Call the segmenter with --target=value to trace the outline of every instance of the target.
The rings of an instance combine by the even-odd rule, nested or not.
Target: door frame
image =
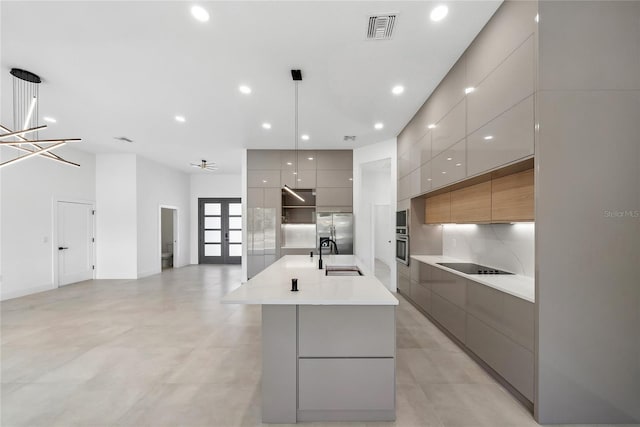
[[[173,210],[173,243],[174,246],[173,251],[173,268],[177,268],[183,266],[178,262],[180,253],[179,226],[180,222],[179,209],[177,206],[160,204],[158,208],[158,238],[156,243],[157,249],[157,261],[159,264],[159,271],[162,272],[162,209],[169,209]]]
[[[208,201],[211,203],[220,203],[228,205],[231,203],[240,203],[242,210],[242,225],[246,225],[245,218],[246,213],[241,197],[198,197],[197,201],[198,209],[197,219],[198,223],[197,228],[198,244],[198,264],[203,264],[204,255],[203,251],[204,243],[204,225],[203,206]],[[239,257],[238,262],[224,263],[225,254],[224,249],[225,243],[228,249],[229,243],[224,241],[225,237],[224,236],[225,230],[223,218],[225,217],[224,211],[221,211],[221,238],[222,252],[223,263],[213,265],[238,265],[242,264],[244,249],[246,246],[246,242],[242,241],[243,249],[242,253]],[[227,209],[226,215],[227,219],[227,233],[228,231],[228,224],[229,214]],[[246,235],[243,229],[242,234],[242,238],[244,239]]]
[[[93,213],[92,218],[92,230],[93,238],[91,259],[92,257],[92,264],[94,267],[92,277],[95,281],[97,268],[96,261],[96,216],[97,214],[95,201],[81,199],[77,199],[65,197],[52,197],[52,222],[51,224],[52,234],[50,242],[50,246],[52,255],[52,284],[51,289],[55,289],[61,287],[59,269],[59,257],[57,248],[58,244],[58,237],[59,233],[58,226],[58,205],[60,202],[80,204],[90,205]]]

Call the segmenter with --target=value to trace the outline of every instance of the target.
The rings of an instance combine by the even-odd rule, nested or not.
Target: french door
[[[240,264],[242,252],[242,209],[241,200],[236,198],[199,198],[199,264]]]

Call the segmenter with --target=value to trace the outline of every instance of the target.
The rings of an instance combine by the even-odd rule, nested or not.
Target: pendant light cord
[[[299,138],[298,131],[298,81],[295,81],[295,121],[295,133],[294,137],[295,145],[295,170],[294,185],[297,190],[298,174],[298,162],[299,158],[298,149]]]

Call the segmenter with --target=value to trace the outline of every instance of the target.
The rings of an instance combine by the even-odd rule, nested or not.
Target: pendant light
[[[37,74],[21,69],[13,68],[10,73],[13,77],[13,106],[14,130],[0,124],[0,129],[6,133],[0,135],[0,146],[7,146],[26,153],[22,155],[1,163],[0,168],[37,156],[41,156],[45,158],[71,166],[79,167],[79,164],[64,159],[50,151],[64,145],[69,142],[81,141],[79,138],[53,139],[38,139],[38,131],[48,127],[44,125],[38,125],[39,114],[38,110],[39,86],[42,80]]]
[[[291,75],[295,85],[294,102],[294,138],[295,160],[295,171],[294,175],[297,179],[298,175],[298,158],[299,160],[298,151],[299,136],[298,125],[298,84],[302,79],[301,70],[291,69]],[[285,184],[282,188],[294,196],[301,201],[305,203],[305,199],[302,197],[295,191]],[[295,186],[297,189],[297,182]]]

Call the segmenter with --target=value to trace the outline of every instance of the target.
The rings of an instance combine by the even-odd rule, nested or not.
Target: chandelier
[[[76,167],[81,165],[67,160],[51,151],[72,142],[82,141],[78,138],[54,139],[39,139],[38,132],[48,127],[45,125],[38,125],[39,116],[38,112],[39,86],[42,80],[39,76],[29,71],[13,68],[10,72],[13,77],[13,129],[0,124],[0,130],[6,133],[0,134],[0,146],[13,148],[21,152],[21,155],[0,163],[0,168],[5,167],[36,156],[41,156],[50,160]]]

